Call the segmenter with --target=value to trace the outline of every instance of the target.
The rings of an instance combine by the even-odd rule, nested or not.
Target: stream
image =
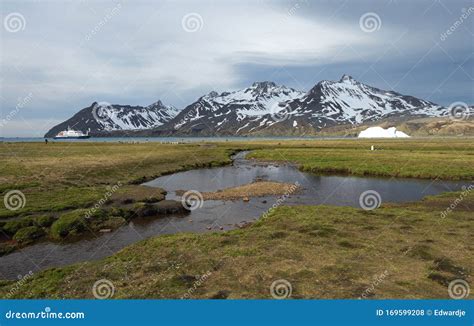
[[[150,187],[160,187],[168,192],[167,199],[181,200],[174,191],[193,189],[203,193],[246,184],[256,180],[276,181],[299,184],[301,190],[284,199],[283,205],[330,205],[360,207],[359,198],[364,191],[373,190],[379,194],[382,202],[400,202],[417,201],[425,196],[459,190],[466,182],[412,179],[343,176],[322,176],[299,171],[294,165],[284,164],[264,164],[245,159],[246,152],[241,152],[233,157],[233,164],[229,166],[191,170],[160,177],[144,184]],[[20,275],[75,263],[100,259],[111,255],[125,247],[136,242],[153,236],[183,232],[221,232],[235,228],[244,223],[254,221],[277,202],[278,196],[251,198],[247,203],[241,200],[229,201],[205,201],[201,207],[185,215],[174,215],[153,219],[147,218],[137,219],[111,232],[70,243],[41,242],[24,248],[0,258],[0,279],[15,279]]]

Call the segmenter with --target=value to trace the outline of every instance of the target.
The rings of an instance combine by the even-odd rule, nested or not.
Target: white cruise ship
[[[86,134],[81,131],[78,131],[74,130],[67,128],[69,129],[60,132],[53,138],[56,139],[83,139],[88,138],[90,137],[87,132]]]

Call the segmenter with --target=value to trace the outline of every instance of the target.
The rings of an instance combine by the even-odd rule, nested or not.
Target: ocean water
[[[290,137],[286,136],[276,137],[237,137],[231,136],[233,137],[93,137],[86,139],[58,139],[58,140],[49,138],[48,141],[53,142],[80,142],[84,143],[91,142],[117,142],[130,143],[137,142],[141,143],[146,142],[162,142],[166,143],[175,142],[195,142],[218,141],[222,142],[231,141],[247,141],[270,140],[300,140],[323,139],[349,139],[351,138],[335,137]],[[44,138],[38,137],[0,137],[0,142],[44,142]]]

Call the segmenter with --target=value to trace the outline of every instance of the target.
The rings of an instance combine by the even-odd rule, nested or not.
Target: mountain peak
[[[342,74],[344,75],[342,76],[339,82],[356,82],[356,80],[351,76],[346,74]]]
[[[276,84],[274,82],[268,81],[262,81],[260,82],[254,82],[252,85],[252,87],[259,89],[263,88],[272,87],[276,87]]]
[[[339,80],[322,80],[307,93],[268,81],[255,82],[246,88],[218,94],[214,91],[203,96],[180,111],[171,106],[164,106],[160,100],[148,107],[111,104],[104,102],[94,102],[91,108],[85,108],[68,120],[50,130],[46,136],[53,136],[69,126],[84,132],[90,129],[92,133],[127,130],[139,130],[156,129],[164,135],[212,135],[286,133],[293,135],[309,132],[318,132],[355,124],[370,123],[396,117],[404,118],[415,117],[435,117],[447,115],[447,109],[433,103],[394,92],[376,88],[357,81],[345,73]],[[274,110],[278,107],[288,109],[289,120],[275,119]],[[104,107],[104,112],[90,112],[95,107]],[[105,116],[98,120],[97,115],[105,112]]]
[[[211,91],[211,92],[206,95],[211,98],[214,98],[220,95],[215,91]]]
[[[147,106],[148,107],[164,107],[164,105],[162,101],[161,100],[157,100],[157,101]]]

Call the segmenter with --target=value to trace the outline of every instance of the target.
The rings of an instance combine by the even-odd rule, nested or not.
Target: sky
[[[158,100],[181,109],[211,91],[223,92],[246,88],[254,82],[267,80],[306,91],[322,80],[339,80],[344,73],[371,86],[415,96],[447,107],[454,102],[474,103],[474,1],[454,0],[396,0],[360,1],[356,0],[226,1],[89,1],[1,0],[0,79],[0,137],[42,137],[49,128],[65,120],[94,101],[145,106]]]

